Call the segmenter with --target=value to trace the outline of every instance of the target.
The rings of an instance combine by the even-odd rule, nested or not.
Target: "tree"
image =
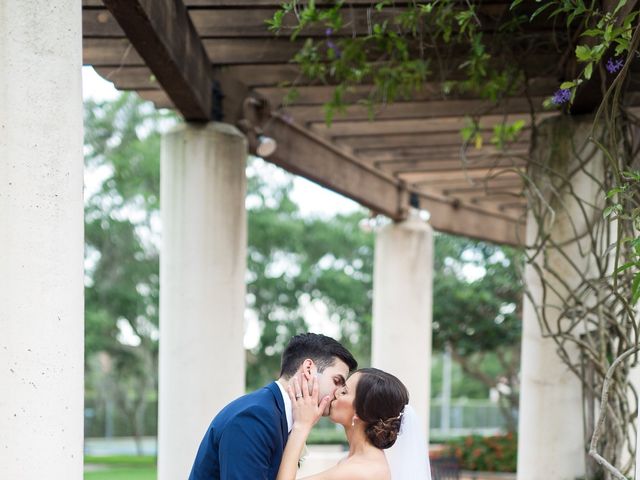
[[[129,420],[138,439],[144,434],[145,410],[157,387],[158,266],[157,227],[159,200],[159,141],[162,124],[172,120],[173,116],[157,112],[133,95],[125,94],[112,103],[86,103],[86,136],[87,168],[102,180],[87,199],[86,211],[87,275],[86,292],[86,345],[87,367],[92,371],[86,388],[99,392],[104,402],[112,402]],[[327,219],[303,216],[291,198],[292,177],[287,174],[282,182],[267,179],[278,168],[250,158],[248,169],[248,229],[247,316],[258,325],[259,339],[247,352],[246,388],[256,389],[279,374],[279,356],[291,335],[310,329],[310,314],[315,307],[321,311],[315,316],[327,319],[325,324],[355,355],[363,366],[370,363],[374,233],[360,226],[367,218],[364,210]],[[434,343],[437,349],[450,342],[466,370],[486,382],[486,372],[471,367],[466,355],[486,355],[489,350],[514,348],[518,341],[517,307],[511,312],[504,312],[505,306],[519,305],[518,283],[513,280],[513,253],[495,246],[446,235],[437,235],[435,247]],[[463,273],[470,264],[483,271],[482,277],[472,281]],[[505,367],[499,375],[511,375]]]
[[[141,438],[145,433],[145,416],[150,397],[155,395],[157,378],[159,271],[157,239],[157,228],[159,197],[159,125],[169,116],[157,112],[132,94],[123,94],[113,102],[98,103],[91,101],[85,103],[85,158],[88,171],[101,180],[85,201],[86,276],[85,287],[86,311],[86,365],[96,365],[90,360],[99,352],[106,354],[106,360],[101,363],[102,371],[88,377],[87,389],[99,391],[105,404],[115,404],[131,425],[138,449],[141,453]]]
[[[248,212],[249,234],[248,258],[249,280],[247,285],[249,309],[255,313],[261,331],[259,343],[248,351],[247,388],[257,388],[279,374],[279,357],[290,337],[309,328],[304,316],[314,305],[325,310],[327,316],[337,329],[343,343],[365,364],[370,357],[372,268],[373,262],[373,237],[359,228],[358,223],[364,216],[363,212],[336,216],[328,220],[301,217],[297,206],[289,197],[292,187],[291,176],[281,185],[266,184],[257,173],[249,175],[248,197],[250,206]],[[277,167],[262,165],[261,169],[274,169]]]
[[[247,384],[255,388],[278,374],[279,355],[290,336],[306,329],[300,299],[315,301],[327,306],[329,315],[339,327],[343,342],[352,349],[363,365],[370,363],[370,353],[374,233],[361,230],[359,226],[366,218],[362,212],[337,216],[330,220],[301,218],[297,208],[288,197],[291,187],[290,181],[272,191],[255,176],[250,178],[250,191],[260,192],[260,197],[249,210],[249,268],[252,273],[248,288],[251,308],[256,311],[262,330],[260,342],[250,352]],[[522,290],[516,268],[520,258],[516,251],[464,238],[439,234],[435,241],[434,316],[433,347],[440,350],[448,343],[453,346],[455,359],[469,375],[478,380],[488,389],[506,381],[508,389],[497,389],[508,402],[500,402],[509,428],[515,431],[518,399],[519,348],[521,327],[520,317]],[[472,281],[464,275],[465,269],[472,266],[482,271],[481,277]],[[485,356],[497,358],[489,370],[483,364]],[[278,273],[272,277],[260,275],[275,268]]]
[[[517,431],[521,325],[522,286],[517,267],[522,263],[522,256],[517,250],[459,237],[438,234],[436,242],[434,289],[433,334],[434,348],[443,349],[449,344],[454,359],[468,375],[478,380],[488,388],[496,389],[503,400],[499,404],[510,431]],[[494,358],[500,368],[487,371],[487,363],[490,357]],[[470,266],[473,273],[477,278],[470,278]]]

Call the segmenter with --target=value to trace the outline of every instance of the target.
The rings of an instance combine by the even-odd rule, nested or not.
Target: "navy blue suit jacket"
[[[205,434],[197,453],[190,475],[188,480],[275,480],[281,460],[288,433],[284,403],[280,388],[273,382],[261,389],[234,400],[216,415]]]

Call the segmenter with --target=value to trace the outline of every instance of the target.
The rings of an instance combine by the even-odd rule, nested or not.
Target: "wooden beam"
[[[210,7],[214,8],[243,6],[244,7],[265,7],[263,6],[278,7],[282,0],[184,0],[184,4],[189,7]],[[103,6],[103,0],[82,0],[83,7],[99,8]],[[363,4],[370,3],[370,0],[350,0],[346,3]],[[321,4],[330,2],[333,0],[319,0],[315,3]]]
[[[111,67],[115,70],[129,66],[136,66],[140,67],[145,66],[145,62],[135,49],[128,39],[112,39],[108,40],[100,39],[89,39],[85,38],[83,41],[83,64],[96,67]]]
[[[259,7],[279,7],[283,0],[184,0],[185,5],[189,7],[209,7],[213,8],[234,7],[248,7],[252,8]],[[351,5],[357,5],[367,7],[372,6],[372,0],[347,0],[344,4]],[[83,7],[99,7],[103,6],[103,0],[82,0]],[[508,5],[509,0],[484,0],[482,5]],[[335,0],[316,0],[317,5],[331,5],[335,3]],[[394,1],[394,5],[408,5],[414,2],[407,0]]]
[[[105,5],[116,19],[132,44],[184,118],[193,121],[206,121],[210,119],[212,111],[212,96],[213,74],[210,61],[186,10],[181,0],[103,0]]]
[[[419,162],[451,162],[458,163],[461,167],[465,164],[472,164],[483,161],[506,159],[525,162],[527,161],[529,152],[528,146],[518,144],[506,149],[497,149],[493,147],[489,150],[486,146],[481,149],[470,148],[466,151],[464,157],[462,156],[459,148],[451,150],[446,147],[439,147],[423,152],[419,155],[413,156],[401,156],[397,157],[390,153],[383,151],[383,155],[376,155],[366,159],[376,167],[380,167],[386,165],[395,165],[408,164]],[[365,157],[359,156],[361,159]]]
[[[449,99],[476,99],[481,98],[477,92],[458,92],[445,94],[444,86],[442,82],[429,81],[422,84],[420,90],[412,93],[409,98],[413,101],[433,101]],[[335,86],[329,85],[301,85],[295,87],[295,96],[290,105],[322,105],[332,100],[334,95]],[[541,77],[530,80],[526,93],[524,87],[518,92],[514,92],[514,96],[525,96],[525,94],[542,97],[547,96],[557,88],[557,80],[553,77]],[[267,98],[274,107],[282,105],[287,94],[291,91],[291,87],[263,87],[258,89],[261,95]],[[343,100],[345,104],[355,103],[360,100],[368,99],[374,87],[370,84],[363,84],[348,89],[344,94]],[[399,101],[405,101],[409,100],[400,98]]]
[[[295,98],[291,104],[294,105],[322,105],[332,100],[336,86],[328,85],[303,85],[295,87]],[[269,99],[270,103],[275,106],[281,106],[285,98],[293,88],[286,87],[261,87],[256,89],[260,94]],[[373,85],[358,85],[349,89],[344,95],[343,99],[345,103],[352,103],[369,98],[370,93],[373,89]],[[425,100],[437,98],[443,98],[441,84],[437,84],[432,82],[426,82],[422,90],[415,93],[411,98],[415,100]]]
[[[279,38],[263,39],[242,38],[228,39],[198,39],[202,44],[210,62],[216,65],[225,65],[287,63],[299,50],[302,44]],[[144,66],[143,55],[139,57],[125,55],[130,42],[126,39],[120,38],[85,38],[83,42],[84,50],[84,63],[96,66]],[[122,2],[127,3],[127,0],[107,0]],[[190,59],[186,56],[184,62]]]
[[[337,138],[344,136],[373,135],[382,134],[400,134],[410,132],[441,132],[459,130],[468,125],[468,121],[465,117],[455,116],[457,117],[444,116],[430,119],[401,119],[368,121],[370,120],[348,121],[335,120],[329,127],[325,122],[311,123],[310,128],[314,131],[328,137]],[[479,127],[485,129],[504,122],[509,124],[519,120],[524,121],[526,126],[530,126],[531,114],[512,114],[507,116],[501,115],[487,115],[480,117]],[[551,116],[558,116],[561,112],[541,112],[536,115],[536,120],[540,121]]]
[[[363,164],[346,152],[331,144],[321,137],[310,132],[275,113],[264,126],[264,133],[277,141],[277,150],[267,160],[295,174],[302,176],[336,192],[346,196],[375,211],[386,215],[395,220],[402,220],[408,214],[408,199],[400,181]]]
[[[205,38],[201,41],[210,60],[214,65],[240,65],[289,63],[304,45],[304,40],[298,40],[292,41],[283,37],[257,38]],[[120,58],[128,43],[127,38],[107,38],[85,37],[83,43],[93,49],[97,53],[92,57],[85,56],[87,63],[100,66],[114,65],[108,60],[114,57]],[[137,62],[132,58],[117,64],[119,66],[141,66],[145,64]],[[557,60],[557,56],[544,55],[546,63]],[[458,56],[450,62],[456,64],[463,61],[463,57]],[[451,76],[457,80],[463,76],[455,70]],[[539,62],[535,57],[532,61],[537,66]],[[308,79],[302,84],[309,83]]]
[[[278,146],[275,153],[268,160],[295,174],[305,177],[325,187],[342,194],[375,211],[386,215],[395,220],[405,219],[407,211],[407,194],[401,182],[365,166],[355,158],[331,144],[321,137],[313,134],[276,113],[264,127],[265,134],[277,140]],[[518,244],[518,233],[523,229],[513,218],[464,204],[457,203],[445,198],[417,192],[424,200],[422,206],[430,211],[432,225],[438,230],[504,244]]]
[[[421,187],[434,187],[438,192],[442,193],[453,188],[464,188],[468,187],[491,188],[497,186],[504,186],[504,184],[522,184],[522,180],[517,169],[499,169],[487,168],[483,169],[479,169],[442,172],[406,172],[397,176],[412,186]]]
[[[335,115],[335,120],[368,120],[372,118],[379,119],[435,118],[441,116],[468,116],[488,114],[506,114],[527,113],[533,105],[534,111],[543,111],[542,103],[546,97],[533,97],[530,104],[528,99],[523,97],[517,97],[506,100],[502,105],[497,105],[493,102],[482,100],[446,100],[423,102],[400,102],[379,106],[370,111],[367,107],[358,105],[346,107],[344,113],[339,113]],[[298,123],[303,124],[324,121],[326,116],[322,108],[314,106],[292,106],[285,109],[285,114]]]
[[[302,46],[302,42],[292,42],[284,38],[257,39],[253,38],[219,38],[202,40],[208,57],[215,66],[225,66],[239,79],[251,87],[271,87],[288,83],[301,86],[318,83],[303,76],[299,67],[289,62]],[[84,64],[96,67],[113,67],[119,69],[130,67],[142,67],[146,64],[135,51],[131,51],[130,42],[125,38],[97,38],[85,37],[83,41],[83,54]],[[557,55],[545,54],[541,55],[531,55],[526,66],[532,77],[548,78],[544,73],[549,69],[549,65],[557,64]],[[454,69],[446,77],[451,80],[461,79],[465,76],[460,70]],[[457,60],[451,60],[452,65],[463,61],[462,56]],[[434,70],[433,75],[436,79],[440,73]],[[324,117],[316,118],[315,122],[324,121]],[[360,115],[359,120],[365,120],[369,117]],[[338,116],[335,121],[340,121],[342,117]]]
[[[431,147],[400,147],[388,149],[358,149],[353,152],[360,158],[367,159],[368,162],[374,162],[388,160],[399,160],[420,157],[428,159],[441,159],[446,158],[457,159],[461,159],[461,150],[460,146],[435,146]],[[468,157],[479,156],[493,154],[513,154],[517,151],[527,151],[529,147],[529,142],[510,144],[506,150],[502,150],[492,145],[485,145],[480,149],[471,148],[464,154]]]
[[[155,108],[159,109],[163,108],[174,109],[175,107],[166,93],[162,90],[139,90],[137,92],[140,97],[145,100],[153,102],[155,106]]]
[[[499,193],[510,192],[521,194],[523,190],[523,183],[519,178],[516,180],[506,180],[502,182],[497,182],[482,184],[473,185],[469,186],[449,187],[441,191],[445,195],[463,195],[467,194],[476,195],[482,194],[486,195],[490,195]]]
[[[481,169],[485,169],[490,168],[497,169],[513,167],[522,167],[526,166],[526,161],[516,158],[502,157],[492,158],[489,156],[475,161],[471,161],[464,165],[460,159],[442,160],[417,160],[409,161],[403,160],[392,163],[387,162],[375,165],[384,171],[394,174],[406,173],[437,172],[466,172]]]
[[[376,148],[380,149],[402,147],[414,147],[423,146],[426,148],[436,146],[450,146],[459,148],[463,146],[464,142],[460,129],[451,131],[437,132],[426,132],[395,134],[382,134],[367,136],[358,136],[340,137],[332,138],[337,144],[347,146],[355,150],[366,148],[371,149]],[[481,130],[479,133],[483,141],[483,145],[489,145],[494,135],[493,130]],[[518,136],[517,143],[529,142],[530,138],[530,129],[524,129]]]
[[[299,23],[295,13],[290,12],[282,17],[282,31],[278,34],[270,30],[267,21],[273,18],[278,9],[257,5],[250,9],[238,7],[213,8],[208,4],[208,8],[193,8],[189,10],[191,19],[198,33],[201,38],[230,38],[234,37],[251,38],[270,38],[277,36],[288,38],[293,29]],[[397,15],[407,9],[386,7],[380,11],[367,6],[345,9],[343,16],[345,21],[343,27],[332,32],[332,37],[363,36],[370,34],[371,24],[394,20]],[[107,10],[96,8],[84,8],[83,13],[83,34],[88,37],[123,37],[124,33],[117,21],[109,17]],[[326,38],[326,27],[320,22],[303,29],[299,34],[300,38],[311,37]],[[525,25],[527,35],[534,35],[543,32],[548,33],[548,27],[541,18]],[[497,29],[496,17],[484,15],[482,24],[485,35],[489,35]],[[478,5],[480,10],[487,10],[492,8],[486,5]]]
[[[113,82],[116,87],[121,90],[161,90],[162,88],[157,79],[148,67],[124,67],[120,68],[112,67],[105,67],[95,66],[95,71],[106,80]]]
[[[482,192],[474,191],[461,191],[451,192],[449,195],[463,201],[467,201],[474,204],[497,204],[502,201],[514,202],[520,200],[526,205],[526,199],[524,198],[522,188],[509,188],[505,187],[497,190],[491,190]]]
[[[523,184],[521,177],[517,174],[512,177],[507,176],[506,170],[502,172],[491,169],[481,170],[483,169],[455,172],[419,173],[411,172],[404,174],[398,176],[411,185],[417,188],[428,187],[444,195],[448,195],[451,192],[458,189],[469,189],[473,191],[478,191],[489,190],[494,188],[518,186]],[[503,173],[496,178],[491,177],[500,173]]]
[[[191,11],[192,18],[201,38],[234,37],[240,37],[247,38],[251,37],[272,38],[276,35],[287,39],[295,26],[299,23],[293,11],[282,17],[282,33],[277,34],[269,29],[267,20],[272,19],[278,9],[272,8],[263,8],[241,9],[229,8],[227,9],[203,9]],[[389,9],[378,12],[365,8],[350,10],[348,16],[348,22],[340,29],[331,34],[335,37],[357,35],[365,35],[369,33],[371,21],[382,21],[391,19],[397,11],[393,12]],[[320,23],[306,28],[301,31],[299,37],[326,37],[325,31],[326,27]]]
[[[102,41],[93,39],[84,39],[85,64],[93,64],[98,73],[116,84],[120,88],[133,90],[161,88],[155,77],[142,60],[134,49],[130,47],[130,54],[135,55],[134,62],[124,58],[124,64],[119,63],[121,58],[101,48]],[[243,65],[219,67],[218,70],[244,83],[249,87],[260,87],[266,85],[273,85],[283,82],[294,82],[302,76],[298,67],[292,64],[258,64],[256,65]],[[118,44],[117,50],[121,55],[130,43],[126,40],[117,40]]]
[[[460,235],[501,244],[518,246],[524,244],[525,238],[525,228],[524,223],[506,215],[484,209],[453,199],[443,197],[425,192],[418,192],[420,207],[430,211],[430,218],[429,222],[436,230],[456,235]]]

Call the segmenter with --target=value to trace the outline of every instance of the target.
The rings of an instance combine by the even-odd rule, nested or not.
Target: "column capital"
[[[221,122],[209,122],[205,123],[193,122],[180,122],[171,128],[165,133],[166,136],[180,134],[188,134],[191,132],[205,134],[232,136],[238,137],[244,139],[246,142],[246,137],[238,128],[233,125]]]
[[[398,222],[392,222],[383,226],[378,230],[377,234],[390,230],[395,230],[399,229],[417,232],[432,232],[433,229],[429,222],[421,217],[421,211],[417,209],[411,208],[406,219]]]

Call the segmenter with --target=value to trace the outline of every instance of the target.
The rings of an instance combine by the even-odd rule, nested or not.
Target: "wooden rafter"
[[[376,108],[374,114],[376,119],[400,119],[423,118],[436,118],[442,116],[457,116],[461,117],[485,114],[511,114],[528,112],[533,107],[535,111],[543,111],[542,105],[543,97],[530,99],[524,98],[510,98],[497,108],[493,102],[484,100],[442,100],[426,102],[398,102]],[[320,122],[325,120],[325,113],[323,109],[316,106],[291,106],[286,109],[286,113],[297,122],[305,124],[313,122]],[[356,105],[348,107],[336,117],[336,120],[371,120],[372,112],[365,106]]]
[[[323,105],[332,98],[334,86],[306,80],[291,59],[307,37],[325,37],[322,27],[303,32],[295,42],[290,42],[286,33],[273,37],[265,22],[281,3],[277,0],[103,0],[110,10],[105,9],[102,0],[83,0],[84,60],[120,89],[136,91],[159,106],[177,108],[187,120],[211,120],[211,90],[215,83],[223,97],[223,121],[234,124],[244,117],[243,128],[247,126],[248,96],[267,99],[272,114],[255,126],[276,140],[278,148],[268,160],[399,221],[407,216],[409,193],[418,193],[421,207],[430,211],[434,229],[502,243],[517,244],[523,239],[523,198],[518,196],[521,186],[520,175],[527,163],[532,110],[536,112],[536,121],[559,113],[540,111],[541,101],[558,87],[558,50],[541,49],[522,59],[529,81],[526,91],[511,92],[509,101],[496,108],[476,92],[461,91],[443,96],[443,81],[460,79],[463,73],[457,66],[467,53],[453,49],[444,64],[432,64],[432,78],[439,80],[424,85],[420,92],[380,109],[372,122],[367,107],[347,107],[345,115],[336,115],[331,126],[326,125]],[[369,0],[346,0],[353,15],[346,29],[332,33],[333,37],[367,32],[367,15],[376,15]],[[491,144],[495,124],[524,120],[520,139],[503,150]],[[460,129],[468,125],[468,116],[479,118],[483,145],[471,145],[462,156]],[[480,15],[487,15],[485,35],[489,41],[492,34],[491,17],[507,8],[508,0],[483,0]],[[367,99],[372,88],[366,83],[348,92],[347,103]],[[283,101],[290,85],[296,85],[298,96],[285,108]],[[534,36],[543,32],[548,26],[533,23],[526,26]],[[248,127],[249,144],[255,147],[258,131]],[[204,81],[191,70],[195,62],[206,73]],[[195,55],[185,51],[186,45],[197,46]],[[332,4],[333,0],[316,0],[319,6]],[[395,1],[398,9],[412,2]]]
[[[103,0],[105,5],[115,18],[133,46],[170,98],[172,102],[187,120],[205,121],[211,118],[213,74],[210,61],[191,21],[182,0]],[[121,59],[128,56],[122,54]]]
[[[406,217],[408,210],[408,198],[401,182],[394,178],[361,163],[347,152],[338,148],[323,138],[276,114],[264,126],[264,133],[277,140],[278,146],[274,154],[268,159],[273,163],[344,195],[376,211],[384,214],[395,220],[400,220]]]
[[[270,161],[292,172],[303,176],[342,194],[379,213],[384,214],[395,220],[400,220],[406,216],[408,205],[408,191],[403,183],[397,179],[364,165],[348,153],[337,148],[321,137],[276,114],[265,126],[265,133],[278,140],[278,148]],[[491,241],[517,245],[524,228],[516,219],[497,212],[489,213],[481,209],[432,195],[426,195],[416,191],[422,199],[422,207],[428,209],[432,215],[431,222],[436,229],[456,234],[485,239]]]
[[[205,5],[195,5],[187,1],[186,5],[192,7],[189,12],[200,38],[230,38],[234,37],[251,38],[272,38],[274,34],[265,20],[273,18],[278,9],[278,5],[266,5],[254,4],[252,9],[238,4],[220,8],[210,5],[206,8],[199,8]],[[333,37],[369,34],[372,22],[390,21],[403,10],[408,2],[398,2],[394,8],[386,8],[380,11],[371,7],[371,3],[352,5],[346,14],[343,27],[331,33]],[[124,33],[117,21],[105,14],[104,10],[96,6],[92,8],[84,8],[83,21],[85,25],[85,35],[91,37],[123,37]],[[505,9],[504,4],[493,4],[487,3],[480,6],[477,12],[483,24],[483,31],[487,34],[494,32],[498,26],[498,20]],[[317,25],[304,28],[300,33],[300,37],[326,37],[326,32],[324,26]],[[286,37],[298,21],[293,13],[288,13],[282,17],[282,36]],[[549,27],[541,17],[526,25],[526,29],[530,32],[548,31]]]

